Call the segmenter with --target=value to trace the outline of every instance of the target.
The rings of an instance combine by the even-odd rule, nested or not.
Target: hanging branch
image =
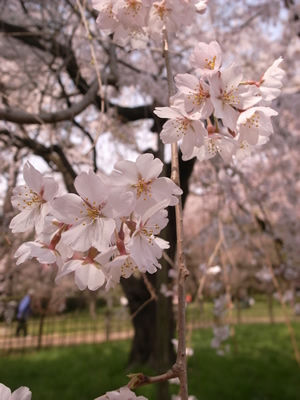
[[[187,373],[186,346],[185,329],[186,331],[185,308],[185,280],[189,274],[185,264],[185,259],[183,251],[183,216],[181,199],[180,197],[178,203],[175,207],[176,223],[177,245],[178,297],[178,346],[177,357],[175,365],[178,372],[178,377],[180,381],[180,394],[182,400],[188,400]],[[169,56],[169,50],[168,39],[166,29],[164,29],[164,47],[163,51],[166,65],[169,96],[170,97],[175,94],[172,71]],[[180,186],[178,151],[178,145],[176,141],[175,143],[172,143],[171,178],[176,185]]]

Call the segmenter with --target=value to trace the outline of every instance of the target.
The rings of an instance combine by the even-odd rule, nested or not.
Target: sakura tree
[[[217,13],[218,2],[212,1],[209,17],[205,1],[183,0],[170,1],[132,0],[96,0],[85,6],[79,1],[64,1],[62,7],[63,12],[57,16],[57,2],[47,5],[40,15],[33,3],[15,2],[3,10],[9,22],[0,21],[2,31],[13,36],[15,31],[24,33],[17,37],[16,56],[22,55],[25,65],[48,70],[49,74],[37,73],[44,90],[35,94],[32,74],[27,74],[15,63],[18,90],[26,79],[27,91],[21,93],[9,86],[9,67],[5,65],[7,76],[3,86],[10,93],[9,102],[4,98],[0,118],[6,122],[1,132],[4,145],[11,144],[22,152],[24,146],[40,156],[55,170],[62,172],[65,188],[50,174],[42,174],[28,161],[23,168],[24,184],[13,190],[12,204],[20,212],[9,222],[12,233],[23,233],[35,229],[36,238],[21,244],[16,253],[17,265],[34,257],[41,263],[57,265],[56,282],[74,272],[74,280],[79,289],[96,290],[104,286],[108,291],[121,282],[129,299],[142,275],[147,284],[156,283],[159,289],[167,273],[166,261],[159,261],[169,248],[177,267],[178,325],[178,348],[176,360],[159,375],[150,378],[139,373],[132,376],[127,388],[118,389],[99,398],[116,399],[137,398],[131,390],[145,384],[161,382],[178,377],[180,382],[180,399],[188,400],[185,333],[185,281],[189,273],[185,261],[183,242],[183,220],[181,195],[186,196],[187,182],[196,160],[204,161],[220,155],[226,164],[232,163],[238,170],[240,160],[257,152],[268,140],[273,131],[271,118],[277,114],[270,103],[279,95],[284,75],[281,65],[283,59],[278,55],[258,71],[243,70],[241,60],[248,55],[237,46],[235,64],[224,52],[228,38],[204,41],[209,34],[200,35],[196,21],[201,21],[206,30]],[[131,146],[129,131],[141,132],[144,153],[135,157],[135,161],[115,157],[112,173],[98,167],[98,155],[105,153],[103,138],[106,131],[113,132],[113,141]],[[13,21],[12,16],[16,10],[28,15],[28,25]],[[159,174],[168,175],[167,159],[162,144],[171,145],[170,178]],[[139,75],[143,76],[133,90],[134,107],[127,100],[129,87],[135,84]],[[259,9],[247,4],[250,10],[264,16],[269,12],[267,5]],[[44,35],[37,35],[42,23],[50,31]],[[22,44],[30,46],[33,54],[25,54]],[[150,130],[160,134],[161,141],[156,142]],[[5,48],[5,57],[9,60],[12,49]],[[161,268],[161,279],[155,282],[154,277]],[[134,140],[131,151],[141,150]],[[55,13],[57,25],[53,27],[51,18]],[[156,145],[155,156],[147,149]],[[83,151],[74,151],[79,142]],[[155,123],[147,125],[147,116]],[[61,124],[59,136],[55,124]],[[168,207],[171,221],[168,229]],[[131,309],[133,315],[140,305]],[[161,233],[165,227],[170,234]],[[23,127],[19,132],[17,123]],[[181,184],[180,176],[186,178]]]

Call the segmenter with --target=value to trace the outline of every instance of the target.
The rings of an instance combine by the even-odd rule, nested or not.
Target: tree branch
[[[3,120],[20,124],[37,124],[54,123],[62,121],[71,120],[77,115],[84,111],[88,106],[94,102],[95,97],[98,90],[98,84],[97,80],[95,80],[86,94],[80,102],[74,103],[71,107],[64,110],[59,111],[51,113],[46,112],[42,111],[38,114],[34,114],[15,108],[0,109],[0,119]]]
[[[2,129],[0,132],[0,140],[2,139],[5,143],[5,138],[10,139],[12,145],[20,149],[26,147],[32,150],[34,154],[35,154],[41,157],[49,164],[53,163],[62,174],[67,188],[69,192],[76,193],[74,186],[74,180],[77,174],[72,167],[60,146],[56,144],[48,147],[28,137],[21,137],[13,134],[6,129]]]

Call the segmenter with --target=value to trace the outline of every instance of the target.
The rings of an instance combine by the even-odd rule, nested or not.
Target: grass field
[[[237,325],[235,339],[230,353],[222,357],[217,355],[209,346],[212,334],[210,329],[202,329],[194,332],[189,344],[194,348],[194,355],[189,360],[189,391],[200,400],[300,400],[300,370],[294,359],[291,344],[286,326],[281,324],[269,325],[257,325]],[[144,370],[140,367],[131,372],[126,369],[126,364],[130,343],[126,341],[95,345],[82,345],[74,347],[49,349],[38,352],[11,355],[0,359],[0,381],[10,387],[14,389],[21,385],[29,386],[33,393],[33,400],[91,400],[107,391],[127,383],[126,373]],[[155,387],[145,387],[138,392],[151,400],[155,400]],[[300,346],[300,324],[295,324],[297,339]],[[177,387],[172,384],[172,392],[176,393]]]

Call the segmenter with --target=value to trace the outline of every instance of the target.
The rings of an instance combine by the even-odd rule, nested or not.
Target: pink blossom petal
[[[80,268],[76,269],[75,274],[75,282],[78,287],[80,290],[84,290],[86,288],[93,291],[98,289],[99,288],[103,285],[105,281],[105,277],[104,273],[93,265],[91,264],[85,264],[87,265],[82,264]]]
[[[105,201],[107,197],[109,189],[105,184],[105,180],[101,176],[97,175],[90,169],[89,173],[82,173],[76,177],[74,185],[78,193],[82,199],[87,200],[91,205],[94,201],[97,205]]]
[[[11,390],[7,387],[1,383],[0,384],[0,399],[3,400],[10,400],[11,398]]]
[[[31,189],[36,193],[39,194],[41,191],[43,184],[43,176],[39,171],[34,168],[30,162],[27,162],[24,167],[23,172],[24,179],[26,183],[29,187]]]
[[[138,173],[140,173],[141,177],[143,177],[145,181],[147,181],[154,178],[157,178],[161,172],[163,167],[163,164],[160,159],[156,158],[151,154],[147,153],[148,154],[143,154],[138,157],[136,161],[136,165]]]
[[[56,181],[52,178],[50,177],[47,177],[43,178],[43,199],[47,201],[49,201],[53,199],[56,194],[58,190],[58,185]]]
[[[85,210],[83,206],[83,202],[81,198],[75,194],[69,193],[55,199],[51,202],[53,215],[61,221],[68,224],[73,224],[77,222],[76,218],[83,219],[83,211]]]
[[[28,209],[30,210],[25,210],[16,215],[11,221],[9,226],[13,233],[24,232],[25,232],[33,228],[35,224],[35,218],[37,214],[38,211],[35,209]]]
[[[26,387],[21,387],[19,388],[13,392],[11,399],[12,400],[31,400],[32,394],[30,390]],[[2,397],[0,395],[1,400],[2,400]]]

